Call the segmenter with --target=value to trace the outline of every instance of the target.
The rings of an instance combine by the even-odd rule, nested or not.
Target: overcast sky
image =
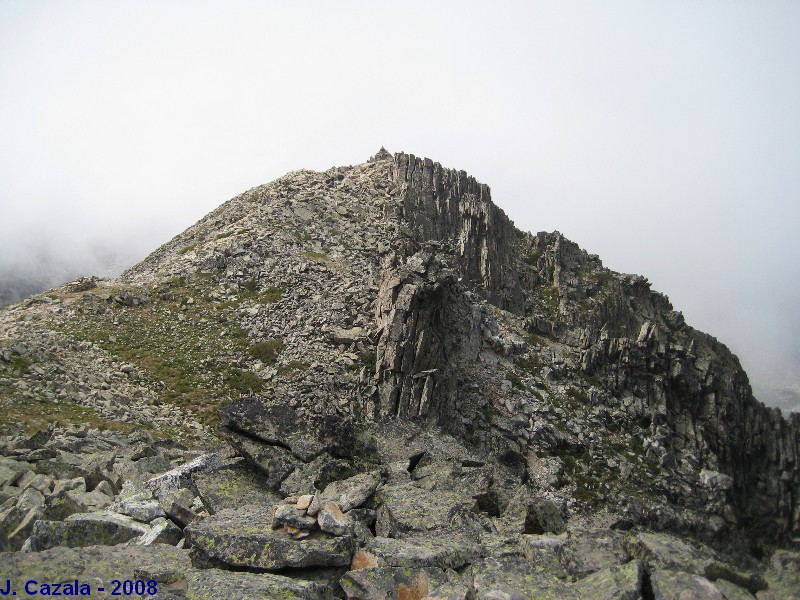
[[[795,1],[545,2],[176,2],[40,2],[0,0],[0,267],[24,262],[45,244],[55,257],[91,264],[97,248],[118,248],[124,261],[135,261],[230,197],[291,170],[361,163],[380,147],[422,155],[469,172],[492,187],[493,198],[523,230],[559,230],[617,271],[643,274],[685,314],[689,323],[718,337],[738,353],[762,401],[800,408],[800,320],[797,309],[800,208],[800,3]]]

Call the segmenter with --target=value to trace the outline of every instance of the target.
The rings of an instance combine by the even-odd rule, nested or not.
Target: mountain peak
[[[389,570],[395,558],[434,544],[443,559],[419,558],[429,574],[445,565],[469,573],[498,569],[497,581],[513,579],[505,570],[546,568],[565,598],[603,595],[564,583],[636,556],[632,580],[659,583],[667,568],[717,579],[701,566],[651,561],[658,552],[689,556],[688,542],[713,546],[744,567],[800,534],[800,470],[800,415],[787,419],[756,401],[737,358],[714,337],[695,330],[644,277],[616,273],[559,233],[519,231],[492,199],[488,185],[431,160],[382,149],[366,163],[320,171],[298,170],[232,198],[113,281],[90,281],[56,290],[0,312],[0,388],[5,413],[48,423],[72,402],[99,422],[182,435],[187,443],[228,442],[239,460],[220,469],[218,456],[205,478],[184,476],[200,488],[216,477],[246,479],[265,505],[244,507],[238,499],[181,535],[202,554],[220,527],[246,545],[251,520],[259,522],[258,545],[304,543],[327,563],[290,561],[293,551],[263,552],[280,562],[241,563],[251,552],[213,553],[213,560],[241,570],[355,565],[355,557]],[[38,439],[27,434],[0,442],[9,459],[61,455],[30,452]],[[163,442],[130,449],[134,464],[169,466]],[[572,545],[563,555],[601,556],[609,564],[561,565],[555,547]],[[340,580],[357,597],[375,597],[375,590],[348,586],[365,574],[355,569]],[[471,596],[482,596],[479,576],[463,581]],[[758,576],[737,576],[741,584],[757,590]],[[122,465],[115,486],[139,467]],[[315,552],[318,544],[336,548],[335,557]],[[181,493],[191,507],[194,492],[191,483]],[[615,547],[595,555],[600,539]],[[22,548],[23,535],[14,532],[13,549]],[[273,517],[289,527],[272,532]],[[0,422],[6,432],[19,425]],[[703,561],[715,552],[704,547]]]
[[[380,150],[373,156],[367,162],[374,162],[382,160],[390,160],[393,158],[391,154],[382,146],[381,146]]]

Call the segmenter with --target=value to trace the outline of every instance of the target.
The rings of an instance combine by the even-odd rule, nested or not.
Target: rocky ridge
[[[321,172],[299,171],[235,197],[114,281],[83,280],[0,311],[0,394],[7,413],[2,523],[12,572],[31,559],[77,561],[73,545],[111,545],[85,551],[113,555],[172,543],[182,547],[170,574],[149,573],[178,596],[202,597],[219,584],[234,597],[547,597],[668,597],[683,590],[709,597],[786,597],[797,592],[797,555],[788,550],[800,533],[799,416],[787,419],[755,401],[737,359],[717,340],[693,329],[642,277],[615,273],[558,233],[521,233],[492,201],[488,187],[426,159],[382,151],[366,164]],[[61,467],[69,421],[92,423],[82,440],[97,437],[115,458],[83,485]],[[48,506],[69,492],[69,508],[55,514]],[[198,463],[189,447],[216,447]],[[34,432],[50,417],[63,424],[46,428],[47,438]]]

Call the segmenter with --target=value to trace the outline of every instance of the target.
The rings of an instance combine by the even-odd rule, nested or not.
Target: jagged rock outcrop
[[[470,285],[484,290],[490,302],[514,313],[522,309],[522,294],[515,268],[514,254],[517,231],[508,217],[491,201],[489,186],[479,183],[465,172],[446,169],[431,160],[401,153],[394,156],[392,178],[399,187],[400,219],[408,229],[409,235],[419,243],[435,240],[448,243],[457,257],[455,264],[456,272]]]
[[[442,268],[432,253],[418,252],[396,268],[386,267],[378,294],[376,311],[379,337],[377,347],[377,381],[379,397],[379,414],[407,418],[421,417],[440,424],[455,412],[456,380],[462,363],[477,358],[481,344],[479,319],[454,273]]]
[[[616,276],[599,268],[599,262],[560,236],[541,234],[531,240],[529,254],[536,257],[537,276],[560,298],[552,323],[554,335],[570,345],[580,371],[601,382],[612,396],[634,399],[628,414],[631,421],[638,419],[650,429],[651,449],[662,468],[697,472],[705,468],[732,476],[731,486],[703,485],[703,493],[689,504],[695,509],[709,503],[731,504],[739,524],[749,529],[756,544],[782,535],[785,540],[800,533],[798,516],[800,440],[800,416],[783,417],[779,410],[768,408],[754,400],[746,375],[735,356],[715,338],[689,327],[664,296],[652,291],[644,277]]]

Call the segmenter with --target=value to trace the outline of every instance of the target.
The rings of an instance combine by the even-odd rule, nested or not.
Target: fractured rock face
[[[459,277],[476,284],[485,290],[491,302],[504,309],[516,312],[522,308],[522,297],[513,262],[515,230],[511,221],[491,200],[489,186],[479,183],[464,172],[446,169],[431,160],[398,153],[392,175],[402,187],[400,194],[404,219],[408,221],[410,233],[417,241],[438,240],[450,240],[457,244],[457,252],[460,256],[457,266]]]
[[[407,418],[419,417],[436,423],[444,422],[454,409],[455,382],[453,378],[458,361],[467,358],[476,359],[480,348],[480,338],[472,308],[454,274],[445,272],[430,253],[420,252],[411,257],[404,265],[385,271],[378,297],[377,316],[381,333],[378,343],[378,386],[380,397],[379,414]]]

